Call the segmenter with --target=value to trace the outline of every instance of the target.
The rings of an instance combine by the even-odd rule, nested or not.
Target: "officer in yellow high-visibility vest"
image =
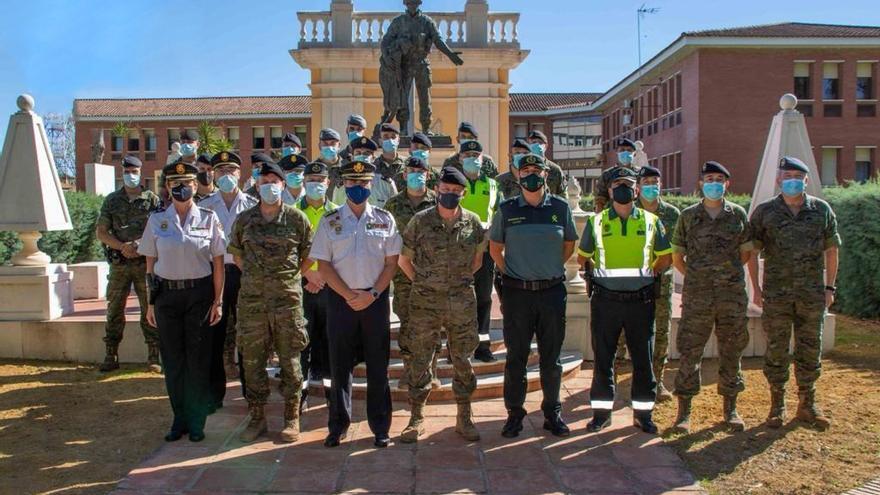
[[[654,338],[655,286],[655,274],[661,274],[670,266],[672,249],[661,221],[656,215],[635,206],[634,201],[638,194],[637,173],[630,168],[618,167],[610,171],[609,197],[613,200],[611,205],[594,216],[585,226],[578,252],[578,263],[590,262],[591,283],[592,344],[594,352],[594,371],[590,394],[593,417],[587,428],[589,432],[596,432],[610,425],[615,393],[615,383],[613,366],[618,338],[623,327],[633,367],[632,404],[634,412],[634,425],[648,433],[657,433],[657,428],[651,417],[656,395],[656,383],[652,368]]]
[[[488,230],[491,224],[493,216],[503,198],[496,180],[487,176],[482,170],[484,157],[481,144],[475,140],[463,142],[460,147],[460,155],[464,173],[468,181],[468,190],[461,202],[462,207],[478,215],[484,228]],[[480,343],[474,354],[475,359],[485,362],[493,362],[497,360],[491,351],[489,334],[491,318],[492,291],[495,269],[495,265],[488,251],[484,253],[482,266],[474,275],[474,287],[477,303],[477,320]]]

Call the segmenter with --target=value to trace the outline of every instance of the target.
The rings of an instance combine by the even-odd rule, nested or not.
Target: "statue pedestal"
[[[0,321],[24,321],[56,319],[73,312],[73,273],[68,270],[66,264],[50,264],[46,266],[8,266],[0,267]]]
[[[85,163],[86,192],[93,194],[105,196],[116,190],[116,183],[115,168],[110,165],[106,165],[95,163]]]

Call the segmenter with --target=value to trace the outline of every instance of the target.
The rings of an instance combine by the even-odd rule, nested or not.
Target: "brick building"
[[[877,174],[877,146],[880,142],[880,118],[877,114],[878,64],[880,57],[880,27],[788,23],[782,24],[683,33],[679,38],[600,97],[591,107],[602,114],[603,151],[609,163],[615,162],[613,142],[623,136],[643,141],[651,163],[663,170],[669,190],[689,193],[695,189],[700,163],[714,159],[728,166],[733,173],[732,188],[735,192],[750,193],[756,177],[772,115],[779,110],[778,101],[783,93],[794,93],[799,99],[798,110],[807,116],[807,125],[823,184],[829,185],[848,180],[861,180]]]

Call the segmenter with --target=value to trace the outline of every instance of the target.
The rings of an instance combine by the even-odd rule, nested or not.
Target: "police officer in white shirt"
[[[328,213],[321,219],[313,241],[310,258],[320,261],[319,270],[329,287],[327,327],[331,370],[331,384],[328,421],[329,433],[323,445],[335,448],[345,436],[351,421],[351,386],[353,365],[357,349],[362,347],[367,369],[367,419],[377,447],[386,447],[390,441],[388,434],[391,421],[391,397],[387,373],[390,351],[390,309],[388,288],[395,272],[402,242],[393,217],[388,211],[368,204],[375,168],[374,164],[360,160],[353,160],[343,166],[341,171],[347,200],[344,205]]]
[[[171,192],[172,206],[151,214],[137,252],[146,257],[146,269],[149,292],[148,322],[159,329],[161,354],[167,390],[174,415],[174,421],[165,439],[174,442],[188,432],[191,442],[203,441],[205,421],[213,402],[209,386],[211,347],[216,328],[211,328],[221,321],[224,278],[223,261],[226,250],[226,242],[220,220],[214,212],[195,206],[193,199],[196,188],[197,167],[180,159],[163,168],[167,186]]]

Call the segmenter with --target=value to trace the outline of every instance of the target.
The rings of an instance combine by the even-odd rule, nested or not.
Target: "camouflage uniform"
[[[724,199],[722,210],[713,221],[701,202],[682,211],[674,233],[672,243],[674,251],[685,255],[687,268],[682,297],[683,306],[676,343],[681,356],[679,369],[675,382],[675,394],[680,397],[689,398],[698,394],[701,385],[700,366],[704,349],[714,327],[719,347],[719,375],[717,387],[719,395],[732,398],[744,389],[741,362],[742,353],[748,343],[747,314],[748,299],[745,288],[745,278],[740,254],[752,250],[751,236],[746,210]]]
[[[376,167],[376,173],[382,175],[382,177],[388,180],[394,181],[398,191],[403,191],[402,184],[405,188],[405,177],[403,184],[397,182],[397,177],[403,175],[405,163],[404,159],[397,154],[392,161],[387,161],[381,154],[372,162]]]
[[[510,170],[498,175],[496,181],[503,196],[506,200],[507,199],[521,195],[521,187],[517,179]]]
[[[410,400],[416,404],[424,404],[429,394],[432,377],[431,363],[440,341],[440,328],[445,328],[454,370],[453,389],[457,402],[468,402],[476,386],[476,378],[469,360],[479,343],[476,318],[476,300],[474,292],[472,266],[474,257],[485,248],[485,232],[477,215],[462,208],[461,217],[450,226],[440,217],[437,207],[433,207],[416,215],[408,225],[404,234],[404,254],[411,257],[416,272],[410,303],[410,331],[405,341],[413,357],[408,375]]]
[[[497,177],[499,173],[498,168],[494,162],[492,157],[486,154],[482,154],[482,159],[481,174],[487,177],[492,178]],[[449,166],[457,168],[459,171],[463,172],[463,165],[460,157],[460,153],[455,153],[444,160],[443,164],[441,168]]]
[[[428,190],[434,190],[439,181],[439,175],[433,168],[429,168],[426,186]],[[404,170],[402,170],[395,175],[394,180],[396,186],[399,192],[405,192],[407,187],[406,182],[406,174]]]
[[[751,225],[755,248],[764,252],[763,312],[762,323],[768,339],[768,346],[765,358],[764,373],[771,387],[783,388],[788,380],[791,359],[789,348],[793,327],[795,344],[794,349],[795,375],[800,392],[812,392],[821,370],[821,348],[825,312],[824,251],[841,244],[836,217],[829,205],[821,199],[807,195],[798,215],[793,215],[780,195],[759,205],[752,214]]]
[[[140,324],[146,344],[151,347],[158,346],[159,338],[157,329],[149,325],[146,320],[147,297],[146,284],[146,262],[143,256],[132,259],[126,258],[118,251],[107,248],[108,260],[110,264],[106,297],[107,301],[107,320],[104,341],[107,346],[115,349],[122,340],[125,323],[124,311],[127,299],[133,284],[141,310]],[[103,203],[97,221],[97,225],[106,227],[107,231],[119,241],[125,243],[140,239],[146,226],[150,213],[158,208],[160,200],[153,192],[145,189],[134,200],[130,199],[123,188],[108,194]]]
[[[564,176],[561,167],[553,161],[545,158],[545,163],[549,166],[548,175],[546,180],[548,191],[552,194],[565,198],[566,196]]]
[[[300,266],[306,257],[311,244],[311,226],[305,214],[292,205],[283,205],[278,217],[270,221],[265,221],[258,205],[239,214],[233,227],[227,252],[240,258],[242,267],[241,287],[239,295],[237,344],[243,358],[247,400],[250,406],[265,404],[270,392],[265,366],[271,351],[278,353],[281,369],[280,391],[286,402],[295,403],[298,410],[303,379],[299,356],[308,343],[303,314]]]

